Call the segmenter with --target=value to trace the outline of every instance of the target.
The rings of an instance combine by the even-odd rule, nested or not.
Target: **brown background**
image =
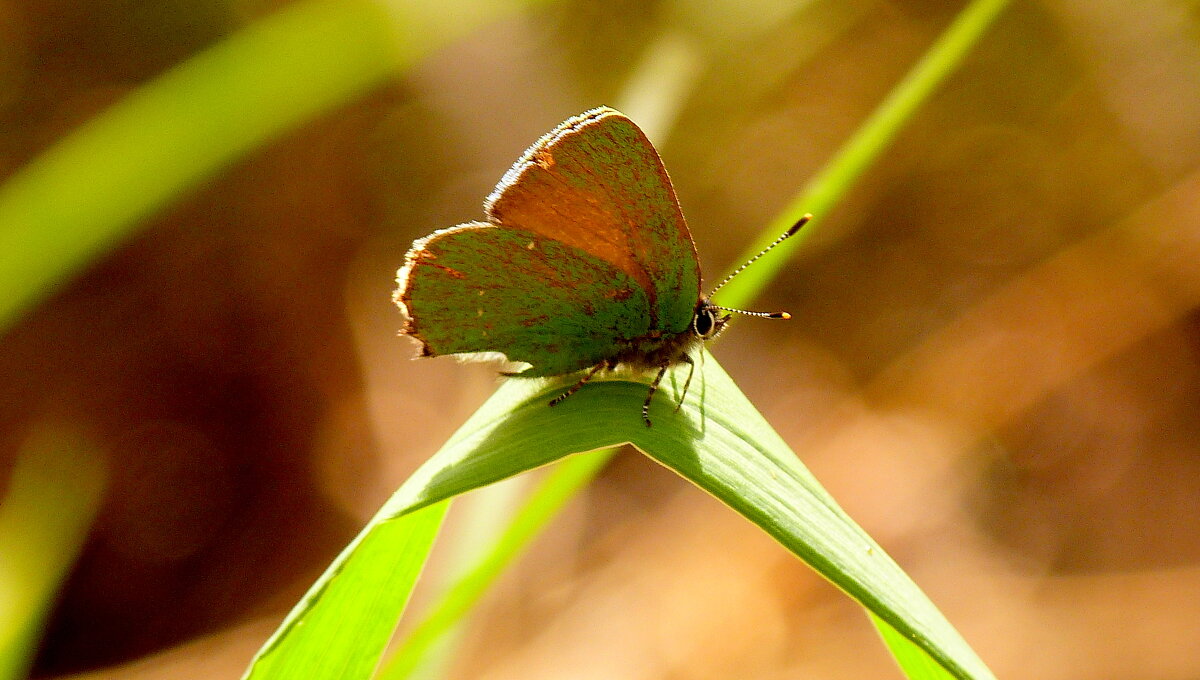
[[[599,104],[619,105],[636,66],[657,50],[682,49],[695,64],[673,128],[657,139],[712,281],[856,128],[962,6],[939,0],[817,3],[560,3],[471,33],[393,83],[259,150],[180,202],[0,338],[0,462],[41,422],[70,422],[90,433],[106,453],[110,478],[101,512],[50,621],[35,673],[46,678],[92,670],[94,677],[234,677],[297,596],[391,491],[492,391],[495,371],[445,360],[415,362],[389,298],[394,271],[414,237],[481,216],[481,200],[524,147],[565,117]],[[836,498],[909,571],[1001,678],[1200,677],[1200,531],[1200,269],[1197,265],[1200,193],[1200,19],[1195,2],[1017,1],[843,203],[814,221],[812,238],[756,306],[791,311],[792,323],[737,321],[713,352]],[[555,523],[485,601],[462,638],[448,678],[849,678],[899,677],[860,610],[745,521],[642,457],[627,452]],[[0,172],[7,176],[68,131],[156,74],[271,10],[270,3],[27,0],[0,3]],[[461,505],[427,574],[487,533],[469,506],[503,502],[503,490]]]

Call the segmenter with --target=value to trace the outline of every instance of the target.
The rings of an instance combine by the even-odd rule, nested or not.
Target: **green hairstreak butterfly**
[[[787,313],[746,312],[714,305],[701,291],[700,271],[695,247],[663,163],[645,134],[627,117],[611,108],[598,108],[568,119],[531,146],[505,175],[485,201],[485,222],[471,222],[441,230],[414,242],[397,277],[398,287],[393,298],[408,318],[402,332],[422,342],[422,356],[493,352],[530,366],[508,376],[541,377],[582,373],[579,381],[550,402],[551,406],[568,397],[599,372],[624,367],[656,373],[642,407],[642,419],[648,427],[650,402],[667,369],[682,362],[694,366],[691,354],[723,330],[733,311],[768,318],[789,318]],[[713,293],[754,260],[797,231],[810,218],[806,216],[777,240],[714,288]]]

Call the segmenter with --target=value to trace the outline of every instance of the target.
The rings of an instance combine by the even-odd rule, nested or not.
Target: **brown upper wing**
[[[627,117],[611,108],[598,108],[565,121],[530,147],[502,179],[485,203],[488,220],[496,224],[531,231],[583,250],[623,271],[645,290],[650,301],[651,329],[681,333],[691,322],[700,291],[700,274],[695,248],[670,181],[659,156],[643,132]]]

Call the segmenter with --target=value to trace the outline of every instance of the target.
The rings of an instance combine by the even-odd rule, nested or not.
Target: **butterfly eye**
[[[707,307],[702,307],[697,310],[693,320],[693,326],[696,334],[702,338],[708,338],[714,333],[717,324],[715,315],[711,309]]]

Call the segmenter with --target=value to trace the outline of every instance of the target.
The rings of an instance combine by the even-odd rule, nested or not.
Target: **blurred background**
[[[417,360],[389,294],[410,241],[436,229],[482,217],[482,199],[525,147],[566,117],[604,103],[622,108],[649,131],[669,168],[710,282],[721,276],[874,109],[965,5],[961,0],[660,1],[446,5],[442,32],[409,36],[396,18],[395,44],[436,43],[412,62],[260,144],[250,145],[135,221],[138,230],[101,248],[11,321],[0,337],[0,618],[33,650],[33,677],[236,677],[285,612],[380,504],[495,389],[495,369],[447,360]],[[806,239],[756,308],[791,311],[791,323],[738,320],[711,350],[844,508],[901,563],[1001,678],[1200,678],[1200,126],[1200,4],[1193,0],[1015,0],[842,203],[815,218]],[[560,517],[487,598],[457,642],[446,678],[900,678],[861,609],[739,516],[631,450],[626,451]],[[295,8],[276,0],[0,0],[0,179],[11,177],[171,68]],[[519,491],[520,481],[460,502],[424,579],[436,586],[441,564],[486,539],[491,509]],[[14,631],[49,602],[42,630]],[[70,232],[47,232],[46,241],[73,248]],[[202,97],[180,108],[207,117]]]

